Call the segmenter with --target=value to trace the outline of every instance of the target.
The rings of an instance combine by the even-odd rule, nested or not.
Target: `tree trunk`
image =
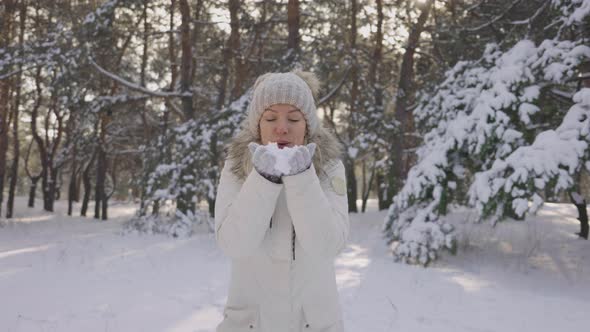
[[[107,154],[109,147],[108,133],[107,131],[112,121],[113,106],[109,106],[101,109],[98,113],[98,121],[95,125],[95,130],[97,134],[97,152],[95,194],[95,209],[94,218],[99,219],[106,220],[107,216],[106,212],[108,204],[108,199],[105,193],[105,187],[106,175],[108,171]],[[98,44],[99,49],[96,57],[101,67],[112,70],[117,70],[121,63],[125,51],[130,43],[131,35],[123,41],[118,56],[114,57],[109,49],[109,45],[118,43],[117,37],[113,32],[112,25],[115,20],[115,16],[114,12],[109,12],[107,27],[108,31],[99,39]],[[119,84],[103,77],[99,84],[99,90],[104,94],[112,95],[116,93]],[[142,20],[137,20],[138,25]]]
[[[578,211],[578,219],[580,222],[580,232],[575,234],[580,237],[588,240],[589,230],[589,223],[587,209],[587,205],[585,200],[579,193],[575,192],[570,192],[570,197],[572,202],[576,207]]]
[[[77,187],[76,188],[77,182],[77,148],[75,145],[72,152],[72,162],[71,171],[68,190],[68,210],[67,215],[72,217],[73,207],[73,203],[77,195],[76,191]]]
[[[260,5],[260,14],[259,23],[255,27],[256,51],[257,65],[259,67],[263,65],[264,52],[264,48],[266,45],[264,41],[266,39],[262,36],[265,30],[264,24],[265,26],[267,19],[267,8],[268,4],[267,1],[263,1],[259,3]]]
[[[79,167],[78,173],[76,177],[76,186],[74,200],[76,202],[80,202],[80,197],[82,190],[81,191],[82,185],[82,178],[81,174],[82,170],[82,166]]]
[[[350,157],[346,156],[344,159],[345,167],[345,173],[347,180],[347,188],[348,208],[349,212],[358,212],[356,201],[357,193],[357,182],[355,176],[354,165],[354,161]]]
[[[230,73],[229,68],[239,49],[240,42],[239,27],[238,13],[240,9],[240,1],[236,0],[229,0],[230,24],[231,29],[230,36],[226,43],[223,53],[223,65],[221,73],[221,77],[216,104],[216,110],[222,110],[225,104],[227,89]],[[220,154],[217,147],[218,143],[217,134],[214,132],[211,137],[210,149],[212,154],[211,161],[211,166],[209,174],[210,179],[217,181],[219,176],[218,168],[220,163]],[[241,78],[236,77],[236,82],[230,94],[230,99],[241,90]],[[215,197],[211,197],[207,196],[207,200],[209,208],[210,215],[214,216]],[[239,76],[238,71],[236,71],[236,76]]]
[[[47,161],[48,167],[48,193],[46,197],[46,206],[45,210],[53,212],[55,200],[58,198],[60,186],[58,180],[60,165],[56,165],[55,160],[55,156],[57,155],[64,132],[63,119],[63,114],[58,110],[57,101],[57,96],[52,92],[51,105],[51,109],[56,119],[54,123],[57,123],[57,128],[51,128],[56,132],[56,136],[51,142],[47,134],[49,131],[49,116],[46,117],[46,141],[45,146],[52,147]]]
[[[6,172],[6,159],[8,147],[8,135],[9,125],[8,120],[10,109],[10,87],[11,80],[5,79],[0,81],[0,214],[1,216],[3,202],[4,184]],[[16,9],[16,2],[13,0],[6,0],[0,8],[4,7],[0,15],[0,49],[10,45],[12,32],[13,14]]]
[[[376,169],[376,158],[371,166],[371,174],[370,174],[368,182],[364,191],[363,192],[362,201],[362,205],[361,210],[363,213],[366,212],[367,203],[370,192],[371,191],[373,182],[375,177]]]
[[[90,160],[84,169],[82,176],[84,188],[84,194],[82,202],[81,210],[80,215],[85,217],[87,213],[88,204],[90,199],[90,194],[92,189],[91,185],[90,176],[90,170],[94,162],[97,152],[95,151],[92,156]]]
[[[361,162],[361,201],[363,200],[366,189],[367,191],[366,174],[366,161],[364,158]],[[364,211],[361,207],[361,211],[364,212]],[[360,202],[363,203],[365,202]]]
[[[143,26],[143,47],[140,76],[140,85],[144,88],[146,85],[146,70],[148,63],[149,36],[150,26],[148,22],[147,8],[149,4],[149,0],[144,0],[142,14],[144,23]],[[146,197],[147,183],[149,175],[146,170],[150,166],[146,165],[147,160],[143,158],[141,159],[142,167],[142,175],[140,193],[139,192],[140,200],[140,215],[145,215],[146,210],[145,201]],[[144,142],[150,142],[152,139],[152,132],[146,114],[147,110],[144,106],[140,113],[143,131],[143,138]]]
[[[73,111],[68,121],[68,128],[67,130],[69,143],[74,146],[72,147],[71,164],[71,172],[69,181],[68,192],[68,210],[67,215],[72,217],[73,209],[73,203],[78,195],[77,190],[78,165],[77,160],[78,152],[77,154],[78,147],[73,134],[76,122],[76,115]]]
[[[37,97],[31,113],[31,132],[34,140],[37,145],[39,153],[39,157],[41,164],[41,174],[40,172],[42,190],[44,209],[47,210],[48,206],[47,196],[49,191],[48,171],[49,165],[48,159],[49,159],[45,143],[39,134],[37,128],[37,124],[40,106],[41,106],[43,97],[41,82],[41,68],[38,68],[35,76],[36,92]],[[45,125],[49,124],[46,118]]]
[[[376,176],[376,180],[378,200],[378,209],[383,210],[388,209],[391,204],[391,198],[388,198],[387,191],[388,193],[387,186],[387,177],[385,176],[383,171],[378,171]]]
[[[103,183],[102,189],[101,210],[102,210],[101,219],[103,220],[107,220],[108,218],[108,202],[111,195],[107,195],[105,186]],[[106,151],[104,154],[105,161],[104,159],[104,180],[106,183],[106,176],[108,167],[107,166],[108,161],[106,159]]]
[[[194,24],[192,36],[192,45],[198,45],[201,29],[201,23],[200,22],[203,11],[203,0],[197,0],[195,7],[194,14]],[[191,72],[191,76],[194,80],[196,73],[197,62],[198,50],[199,49],[195,48],[192,53],[193,57],[192,59]]]
[[[357,8],[357,0],[351,0],[351,13],[350,50],[350,54],[352,65],[350,73],[351,81],[349,113],[349,142],[352,142],[356,136],[356,131],[354,117],[356,112],[358,112],[359,82],[358,84],[359,76],[358,71],[357,52],[356,48],[357,28],[356,22],[358,9]]]
[[[38,176],[30,178],[31,182],[31,184],[29,192],[28,207],[33,208],[34,206],[36,196],[37,184],[38,182],[41,178],[41,176]]]
[[[175,7],[176,0],[171,0],[169,22],[169,42],[168,46],[169,56],[171,67],[171,80],[169,88],[170,91],[174,91],[176,83],[177,78],[178,66],[176,57],[175,42],[174,38],[175,24],[174,19],[175,11]]]
[[[169,17],[168,49],[171,76],[169,88],[170,91],[174,91],[176,87],[177,75],[178,69],[174,33],[175,35],[175,20],[174,20],[176,9],[176,0],[171,0],[170,4]],[[166,108],[162,117],[160,132],[162,137],[167,138],[168,134],[168,125],[170,113],[170,104]],[[158,215],[160,211],[160,200],[152,200],[152,208],[151,215]],[[168,147],[162,152],[165,163],[171,163],[171,148]],[[143,188],[142,197],[142,211],[146,211],[148,207],[145,204],[145,200],[146,188]],[[149,178],[149,174],[145,175]],[[147,178],[145,183],[147,183]]]
[[[98,151],[97,156],[96,174],[95,195],[95,210],[94,219],[101,219],[101,207],[103,202],[106,198],[105,192],[106,168],[106,153],[102,144],[97,147]]]
[[[43,207],[45,211],[51,211],[50,203],[50,181],[51,171],[50,169],[52,157],[49,145],[49,136],[48,138],[50,119],[50,113],[51,105],[48,105],[43,121],[44,127],[45,140],[42,138],[37,129],[37,123],[39,115],[39,110],[43,100],[42,79],[42,68],[38,67],[35,78],[37,99],[33,109],[31,123],[31,131],[34,139],[38,146],[39,153],[39,157],[42,166],[41,181],[43,200]],[[52,103],[55,93],[53,91],[48,104]],[[50,16],[48,20],[52,20]]]
[[[241,50],[240,31],[240,23],[238,15],[241,5],[239,0],[229,0],[230,22],[231,29],[230,33],[230,37],[228,41],[228,46],[231,53],[227,55],[233,62],[234,82],[233,87],[230,92],[230,102],[240,97],[243,93],[243,84],[246,78],[246,71],[247,69],[246,64],[247,62],[243,60],[244,57]],[[226,62],[229,67],[231,62]]]
[[[181,91],[189,94],[192,83],[191,70],[192,60],[191,33],[191,18],[190,9],[187,0],[180,0],[179,5],[181,16],[181,44],[182,48],[181,65]],[[196,180],[195,168],[191,165],[183,170],[180,175],[180,184],[181,192],[177,198],[177,210],[186,215],[190,212],[195,212],[195,205],[194,198],[196,194],[194,188],[194,184]],[[185,121],[191,121],[194,117],[194,111],[192,103],[192,97],[188,96],[182,96],[183,113],[185,117]]]
[[[191,70],[192,62],[191,28],[191,20],[190,9],[187,0],[180,0],[179,5],[181,16],[181,24],[180,28],[181,34],[181,47],[182,51],[181,62],[181,78],[180,85],[182,93],[190,93],[192,82],[192,68]],[[182,96],[182,103],[184,116],[187,121],[194,118],[194,111],[192,101],[192,96]]]
[[[57,181],[58,171],[52,167],[49,171],[48,174],[48,182],[47,184],[48,190],[46,198],[46,205],[45,210],[48,211],[53,212],[54,210],[54,203],[56,198],[57,190]]]
[[[382,106],[382,89],[379,84],[380,82],[379,77],[378,77],[380,65],[382,61],[383,37],[382,27],[384,18],[382,7],[382,0],[376,0],[377,12],[377,21],[375,37],[375,47],[374,45],[372,60],[370,64],[369,75],[369,81],[373,90],[374,99],[376,107],[380,109],[378,106]]]
[[[350,73],[351,77],[350,101],[349,108],[348,131],[348,142],[352,143],[356,135],[356,131],[354,117],[355,112],[358,112],[358,102],[359,90],[358,75],[356,42],[357,32],[356,20],[357,18],[357,0],[352,0],[351,3],[350,19],[351,23],[350,38],[350,54],[352,65]],[[359,212],[356,204],[357,194],[357,183],[355,175],[355,162],[351,157],[347,155],[346,160],[347,162],[346,173],[348,188],[349,212]]]
[[[392,198],[400,189],[407,174],[407,165],[404,160],[404,150],[409,146],[405,136],[408,133],[413,131],[413,114],[407,107],[413,96],[414,60],[415,51],[419,44],[419,39],[429,15],[434,0],[430,0],[421,6],[423,6],[417,22],[411,29],[402,61],[399,77],[398,88],[395,104],[395,119],[399,122],[400,126],[393,145],[393,151],[392,174],[387,176],[394,178],[390,180],[390,188],[388,188],[388,198]]]
[[[375,43],[372,60],[369,71],[369,81],[373,90],[373,95],[375,108],[373,112],[382,115],[384,111],[383,104],[383,90],[379,73],[383,56],[383,24],[384,18],[382,0],[376,0],[377,20],[375,38]],[[385,192],[383,189],[386,185],[382,170],[372,169],[372,175],[376,174],[375,178],[377,190],[378,208],[380,210],[387,209],[392,202],[386,200]],[[375,161],[381,159],[382,156],[376,148],[373,157]],[[378,126],[382,124],[375,124]]]
[[[143,23],[143,37],[142,54],[142,58],[140,70],[140,85],[145,88],[146,71],[148,60],[148,42],[149,26],[147,12],[149,0],[144,0],[143,3],[142,17]]]
[[[14,201],[17,182],[20,154],[20,143],[18,133],[20,99],[21,95],[22,73],[19,72],[16,79],[16,87],[13,112],[13,160],[11,168],[11,179],[9,187],[7,206],[6,218],[12,218],[14,207]],[[23,1],[20,6],[20,19],[19,44],[19,48],[23,50],[25,26],[26,14],[26,2]],[[19,64],[19,71],[22,70],[22,64]]]
[[[24,168],[27,175],[31,182],[29,193],[28,207],[34,207],[37,184],[37,183],[41,176],[40,174],[35,176],[33,176],[29,170],[29,166],[28,163],[30,156],[31,150],[32,144],[33,146],[33,141],[30,141],[29,146],[28,144],[27,152],[25,156],[25,163]]]
[[[299,0],[289,0],[287,7],[288,40],[287,61],[288,65],[291,66],[299,61],[300,57],[300,37],[299,33],[300,27],[300,15]]]

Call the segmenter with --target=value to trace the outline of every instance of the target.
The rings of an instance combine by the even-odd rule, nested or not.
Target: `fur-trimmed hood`
[[[253,168],[251,160],[251,154],[248,148],[248,143],[253,142],[260,143],[259,138],[253,134],[247,127],[247,123],[243,123],[239,131],[230,141],[226,149],[227,158],[232,160],[231,172],[239,179],[244,181]],[[333,133],[330,132],[326,127],[320,126],[315,135],[306,140],[305,144],[316,143],[317,147],[313,157],[313,163],[318,177],[323,177],[323,169],[329,164],[341,158],[342,150],[342,146]]]

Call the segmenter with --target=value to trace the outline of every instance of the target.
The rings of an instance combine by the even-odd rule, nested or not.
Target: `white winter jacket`
[[[232,260],[229,292],[223,320],[217,327],[217,332],[239,332],[243,331],[274,332],[297,332],[302,331],[343,332],[343,318],[335,279],[334,258],[346,246],[349,230],[349,224],[344,165],[339,159],[333,159],[318,163],[316,159],[308,170],[296,175],[283,177],[283,184],[271,183],[252,168],[244,179],[240,179],[236,160],[228,159],[222,171],[215,206],[215,233],[218,246]],[[317,173],[315,164],[321,164]]]

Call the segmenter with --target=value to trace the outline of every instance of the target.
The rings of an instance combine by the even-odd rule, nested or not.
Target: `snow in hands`
[[[262,172],[277,176],[291,175],[296,174],[308,167],[315,151],[316,145],[314,142],[307,145],[299,145],[291,147],[277,142],[270,142],[265,145],[261,145],[253,142],[248,145],[254,159],[261,153],[268,154],[272,158],[257,165],[257,169],[262,168]],[[301,153],[305,153],[306,157]]]
[[[267,146],[268,151],[276,158],[276,162],[274,166],[277,173],[282,174],[289,174],[291,171],[291,166],[289,161],[295,154],[298,148],[299,147],[289,147],[287,146],[281,147],[275,142],[270,142]]]

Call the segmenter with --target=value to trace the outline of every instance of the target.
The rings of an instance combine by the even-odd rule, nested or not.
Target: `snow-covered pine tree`
[[[208,114],[178,125],[172,128],[170,133],[165,133],[157,137],[155,144],[142,147],[144,164],[144,176],[137,181],[139,186],[145,185],[144,201],[135,218],[128,223],[126,231],[137,231],[149,233],[163,233],[175,236],[186,236],[191,234],[194,225],[204,224],[212,230],[212,222],[208,213],[201,211],[195,206],[198,201],[205,198],[214,199],[216,195],[217,182],[220,170],[218,165],[212,165],[212,151],[211,144],[221,144],[231,137],[242,121],[244,117],[250,92],[248,92],[214,116]],[[176,208],[181,197],[191,197],[192,201],[183,203],[194,206],[185,212]],[[187,176],[188,170],[192,170],[189,181],[180,181],[183,176]],[[217,135],[217,141],[213,143],[211,139],[214,131]],[[161,208],[154,212],[154,204]],[[161,218],[171,212],[170,218]],[[142,184],[142,178],[146,183]]]
[[[439,216],[446,214],[450,202],[469,203],[475,206],[482,217],[492,217],[493,221],[509,216],[522,218],[525,213],[534,211],[544,201],[536,192],[550,185],[553,191],[568,189],[572,184],[571,175],[580,171],[585,160],[588,169],[589,93],[587,88],[572,94],[562,91],[576,89],[574,82],[579,64],[590,59],[588,35],[564,32],[575,31],[582,22],[587,22],[590,11],[590,0],[555,1],[550,3],[551,10],[557,13],[548,31],[554,31],[553,36],[537,43],[526,38],[505,49],[496,44],[488,44],[480,60],[474,61],[461,61],[446,73],[446,78],[433,93],[424,96],[414,114],[425,130],[423,146],[418,149],[419,161],[410,171],[403,188],[395,197],[384,221],[383,230],[389,244],[395,242],[394,255],[397,260],[426,265],[437,257],[438,251],[445,248],[455,252],[456,246],[452,225],[442,222]],[[565,112],[559,111],[559,103],[550,103],[551,94],[572,97],[574,104]],[[561,124],[555,130],[544,128],[540,120],[547,117],[561,117]],[[470,187],[468,202],[457,188]],[[536,163],[542,157],[543,164]],[[534,201],[529,207],[529,199]]]

